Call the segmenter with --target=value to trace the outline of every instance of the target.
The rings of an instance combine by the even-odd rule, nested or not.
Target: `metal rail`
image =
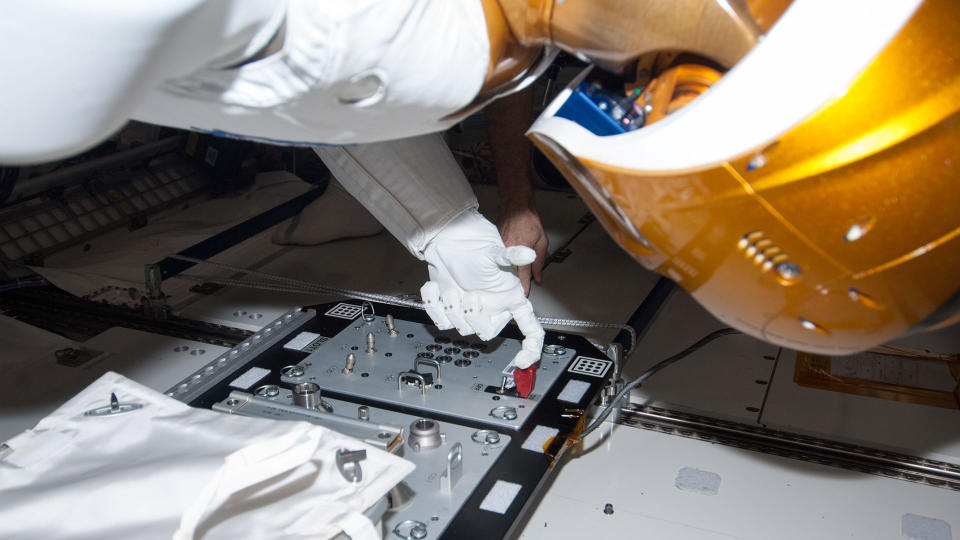
[[[727,421],[648,406],[631,405],[622,409],[619,420],[620,424],[783,457],[870,474],[925,484],[931,486],[960,491],[960,465],[791,433],[768,429],[764,427]]]
[[[51,287],[34,288],[9,291],[0,295],[0,310],[6,315],[54,332],[95,335],[114,326],[118,326],[227,347],[231,347],[252,335],[251,331],[206,322],[176,317],[159,320],[152,318],[137,310],[104,304],[74,297]]]

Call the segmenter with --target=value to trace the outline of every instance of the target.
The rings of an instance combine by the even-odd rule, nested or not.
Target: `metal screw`
[[[766,155],[762,153],[755,154],[749,161],[747,165],[747,170],[752,171],[764,167],[768,161]]]
[[[375,335],[371,332],[369,332],[366,337],[366,342],[367,346],[366,350],[366,354],[373,354],[377,352],[375,345]]]
[[[345,375],[349,375],[353,373],[356,361],[356,357],[353,353],[349,353],[346,357],[345,366],[340,372]]]
[[[399,336],[399,331],[396,329],[393,317],[389,314],[387,314],[385,320],[386,327],[389,333],[390,337],[395,337]]]
[[[369,408],[366,406],[358,406],[358,419],[364,421],[369,421],[370,416],[369,415]]]
[[[794,263],[788,261],[780,263],[776,266],[776,270],[783,279],[789,280],[793,280],[798,278],[802,275],[802,271],[799,266]]]

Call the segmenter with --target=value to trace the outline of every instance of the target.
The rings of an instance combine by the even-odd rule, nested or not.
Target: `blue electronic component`
[[[556,116],[574,121],[595,135],[604,136],[621,134],[642,127],[645,121],[645,115],[642,109],[633,102],[639,91],[625,97],[604,89],[597,84],[582,82],[558,110]]]

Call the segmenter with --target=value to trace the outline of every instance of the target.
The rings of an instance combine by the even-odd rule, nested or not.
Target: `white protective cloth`
[[[501,268],[531,263],[535,257],[533,250],[520,246],[505,248],[496,227],[476,212],[478,203],[463,174],[440,135],[429,135],[403,140],[343,147],[317,147],[316,152],[339,181],[356,198],[396,237],[416,256],[428,262],[431,281],[420,290],[428,313],[440,329],[456,328],[463,335],[477,334],[483,340],[493,339],[512,317],[516,320],[525,337],[522,348],[511,364],[523,369],[539,360],[544,333],[517,277]]]
[[[476,1],[384,0],[221,0],[172,0],[160,2],[33,0],[11,3],[0,21],[0,67],[6,79],[19,82],[0,89],[0,114],[4,119],[4,130],[0,131],[0,163],[28,163],[63,157],[94,145],[132,118],[156,124],[283,144],[338,144],[392,139],[447,129],[451,122],[440,120],[474,101],[487,72],[489,44],[482,4]],[[282,30],[282,49],[261,59],[249,60]]]
[[[373,505],[414,468],[413,464],[351,438],[312,424],[233,416],[190,407],[113,373],[106,374],[38,424],[7,442],[8,449],[0,450],[0,538],[194,538],[329,538],[342,531],[356,539],[379,538],[379,532],[362,511]],[[363,481],[353,485],[341,476],[335,464],[335,451],[341,448],[367,451],[367,458],[361,462]],[[121,403],[141,403],[143,408],[118,416],[84,416],[83,412],[107,405],[113,392]]]

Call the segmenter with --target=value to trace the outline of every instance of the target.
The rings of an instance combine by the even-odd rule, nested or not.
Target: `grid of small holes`
[[[343,303],[339,303],[324,314],[328,316],[351,320],[355,319],[361,312],[361,307],[351,304]]]
[[[595,377],[603,377],[613,362],[608,360],[585,357],[580,356],[568,370],[569,372],[582,374]]]
[[[129,182],[112,186],[101,193],[91,193],[85,190],[75,190],[68,193],[63,202],[53,201],[34,205],[28,215],[0,224],[0,252],[9,260],[18,260],[27,255],[40,251],[51,253],[102,230],[111,228],[125,222],[137,212],[150,213],[154,208],[199,191],[203,186],[202,180],[195,175],[195,169],[188,163],[172,160],[163,164],[151,174],[146,172],[133,178]]]

